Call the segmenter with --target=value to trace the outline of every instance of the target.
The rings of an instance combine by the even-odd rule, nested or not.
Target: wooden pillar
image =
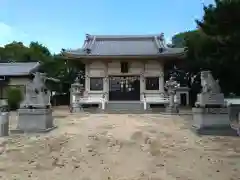
[[[90,85],[89,72],[89,65],[91,64],[87,63],[85,65],[85,91],[89,92],[90,90]]]
[[[105,61],[103,62],[104,66],[104,74],[105,72],[104,77],[104,83],[103,81],[104,85],[104,89],[103,87],[104,92],[107,97],[106,98],[108,101],[109,88],[109,84],[108,69],[108,62]]]
[[[164,93],[164,83],[165,85],[164,80],[164,63],[162,62],[158,63],[160,64],[160,69],[159,84],[159,91],[162,93]]]
[[[141,72],[140,77],[140,94],[144,93],[145,91],[145,69],[146,61],[143,61],[142,64]]]
[[[189,102],[190,104],[189,99],[189,91],[187,91],[186,94],[186,100],[187,104],[186,102],[187,106],[189,106]]]

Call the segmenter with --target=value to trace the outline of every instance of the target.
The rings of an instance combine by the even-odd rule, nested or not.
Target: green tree
[[[239,49],[240,45],[240,0],[215,0],[215,4],[204,6],[204,15],[202,19],[196,21],[199,27],[199,31],[204,35],[200,43],[200,47],[197,51],[197,59],[200,59],[205,62],[203,63],[205,68],[211,69],[215,77],[220,79],[220,84],[223,90],[227,94],[231,92],[240,93],[240,76],[239,72],[240,62],[240,53]],[[191,49],[192,47],[189,43],[188,46]],[[190,49],[190,53],[194,52]]]
[[[47,63],[53,61],[53,57],[50,52],[48,48],[38,42],[31,42],[28,49],[29,51],[29,56],[32,62],[33,61],[40,61],[42,63]]]
[[[193,31],[182,32],[177,34],[172,37],[172,42],[173,46],[178,48],[182,48],[186,47],[187,43],[186,45],[186,39],[193,34],[194,34],[198,31],[196,30],[191,30]]]
[[[40,71],[45,73],[50,77],[55,78],[60,80],[60,83],[55,84],[54,86],[49,82],[50,86],[51,87],[55,87],[54,90],[61,92],[61,91],[68,92],[69,90],[70,85],[73,81],[80,69],[83,69],[83,65],[78,63],[74,63],[68,62],[62,55],[61,57],[61,52],[57,55],[52,55],[48,48],[38,42],[31,42],[29,46],[25,46],[22,42],[18,42],[14,41],[14,42],[4,45],[6,46],[0,48],[0,63],[3,62],[35,62],[37,61],[41,63]],[[55,88],[58,87],[57,89]]]
[[[19,108],[20,103],[23,99],[23,96],[21,90],[17,88],[8,88],[7,92],[7,96],[8,102],[10,109],[14,110],[18,108]]]
[[[187,47],[187,56],[185,62],[185,71],[191,78],[199,76],[199,71],[204,70],[211,70],[215,78],[220,79],[220,85],[224,93],[227,94],[233,92],[239,95],[240,91],[240,76],[238,72],[240,65],[240,53],[239,49],[240,45],[240,0],[216,0],[215,3],[204,7],[204,15],[202,20],[197,20],[196,22],[198,26],[197,30],[180,33],[176,35],[171,39],[175,47]],[[199,82],[197,77],[195,82]]]
[[[2,48],[1,49],[0,54],[2,62],[3,61],[11,62],[22,61],[25,59],[25,55],[29,52],[27,52],[27,47],[24,46],[22,42],[17,42],[15,41],[11,43],[6,45]]]

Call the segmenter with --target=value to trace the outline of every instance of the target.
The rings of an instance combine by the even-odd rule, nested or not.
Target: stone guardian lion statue
[[[207,93],[216,94],[221,93],[221,88],[220,88],[218,80],[215,80],[212,75],[211,72],[212,71],[202,71],[201,74],[201,79],[202,93]]]

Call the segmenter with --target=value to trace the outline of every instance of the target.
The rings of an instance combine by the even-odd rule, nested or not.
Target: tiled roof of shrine
[[[29,75],[33,72],[39,68],[40,64],[39,62],[27,62],[17,63],[13,62],[11,63],[0,63],[0,76],[22,76]]]
[[[164,56],[173,55],[177,55],[184,54],[184,48],[171,48],[166,45],[163,34],[157,35],[91,35],[87,34],[82,48],[74,50],[66,50],[64,53],[68,55],[79,56],[157,56],[166,55]]]

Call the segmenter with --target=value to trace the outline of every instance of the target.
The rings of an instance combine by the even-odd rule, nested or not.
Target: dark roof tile
[[[86,56],[113,56],[136,55],[159,55],[163,54],[168,55],[179,53],[183,53],[185,49],[181,48],[169,48],[165,43],[164,39],[163,34],[157,35],[105,35],[97,35],[95,36],[87,34],[86,39],[82,48],[75,50],[68,50],[64,53],[75,55]]]
[[[19,76],[28,75],[30,74],[40,66],[40,63],[38,62],[25,62],[23,63],[0,63],[0,76]]]

